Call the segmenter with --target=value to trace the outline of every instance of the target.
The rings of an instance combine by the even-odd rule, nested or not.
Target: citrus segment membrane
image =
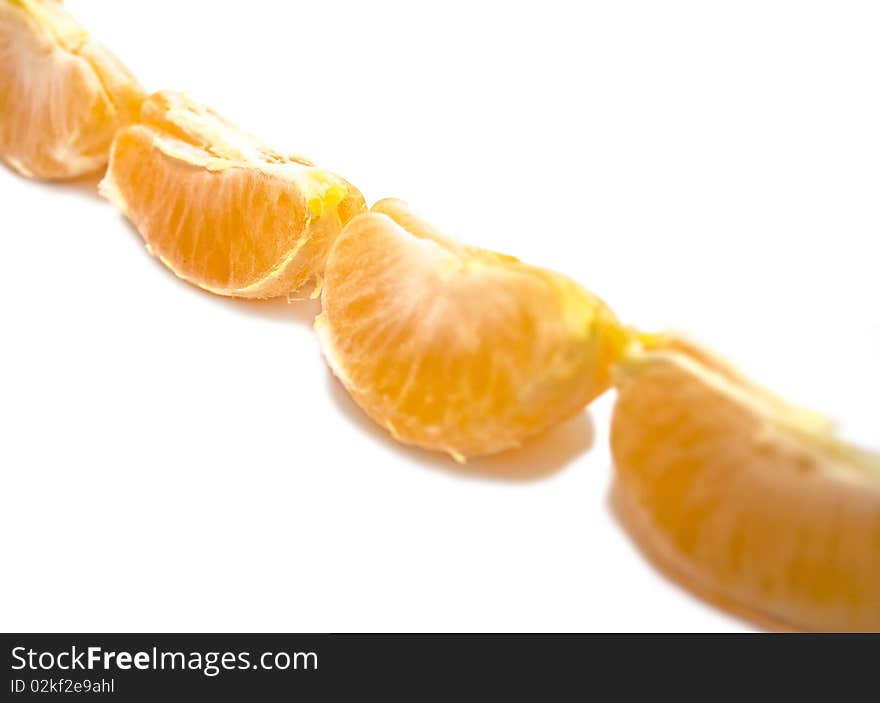
[[[343,179],[299,157],[281,155],[234,126],[213,111],[180,94],[166,91],[154,94],[144,102],[139,122],[121,131],[114,142],[108,171],[100,190],[126,214],[146,241],[148,248],[179,277],[212,292],[223,295],[253,298],[268,298],[290,293],[320,277],[328,249],[346,221],[366,207],[360,192]]]
[[[0,158],[24,176],[48,179],[72,178],[100,170],[107,162],[110,144],[117,130],[135,118],[144,94],[138,82],[116,57],[90,38],[57,0],[0,0]]]
[[[458,460],[515,448],[527,438],[576,413],[610,386],[610,368],[628,337],[606,304],[565,276],[528,265],[512,257],[461,244],[430,227],[398,200],[383,200],[348,224],[328,256],[322,297],[323,311],[315,322],[324,353],[332,369],[364,411],[400,441],[447,453]]]
[[[612,418],[611,442],[620,488],[628,516],[659,560],[695,587],[751,611],[795,627],[813,630],[880,630],[880,457],[839,441],[828,429],[831,425],[761,389],[706,352],[684,343],[647,348],[636,345],[619,365],[616,373],[619,395]]]

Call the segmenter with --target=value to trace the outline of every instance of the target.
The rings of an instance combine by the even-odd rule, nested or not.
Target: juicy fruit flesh
[[[815,630],[880,630],[880,459],[839,442],[804,413],[681,352],[659,350],[638,352],[621,364],[619,396],[612,421],[612,447],[621,489],[633,519],[660,559],[691,582],[717,596],[796,627]]]
[[[106,164],[111,142],[116,131],[134,118],[144,94],[136,80],[114,56],[92,40],[56,0],[0,0],[0,157],[23,175],[49,179],[70,178],[97,171]]]
[[[426,226],[399,201],[387,200],[376,204],[370,213],[355,218],[340,235],[328,258],[322,299],[324,311],[316,322],[326,359],[357,403],[375,420],[401,441],[448,453],[457,459],[492,453],[519,446],[524,439],[577,412],[610,386],[610,366],[623,344],[624,333],[605,304],[564,276],[524,264],[511,257],[459,244]]]
[[[301,158],[281,156],[224,120],[219,115],[179,94],[164,92],[151,96],[143,105],[140,122],[121,131],[114,142],[109,169],[101,190],[122,209],[143,236],[152,252],[180,277],[215,293],[245,297],[271,297],[290,293],[321,274],[327,250],[345,222],[364,208],[362,195],[349,183]]]
[[[613,417],[612,448],[626,501],[657,554],[692,582],[726,599],[800,627],[824,630],[880,630],[880,459],[835,440],[825,419],[792,406],[756,385],[706,351],[674,337],[634,334],[622,329],[608,307],[564,276],[528,266],[513,258],[460,244],[431,228],[397,201],[382,201],[366,216],[362,195],[347,182],[301,158],[278,154],[204,107],[170,92],[146,99],[135,78],[68,15],[58,0],[0,0],[0,158],[24,175],[48,179],[77,177],[103,168],[113,147],[112,163],[102,189],[136,225],[154,254],[179,276],[217,294],[265,298],[288,293],[321,275],[329,251],[344,225],[354,218],[333,249],[317,329],[331,367],[365,411],[402,441],[450,453],[455,459],[503,451],[581,409],[610,385],[610,370],[635,338],[642,347],[618,364],[620,394]]]

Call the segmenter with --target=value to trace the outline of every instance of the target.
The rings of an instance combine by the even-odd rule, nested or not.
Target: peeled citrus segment
[[[327,361],[363,411],[402,442],[448,453],[458,460],[517,447],[527,438],[574,414],[610,386],[610,368],[628,338],[607,305],[565,276],[525,264],[514,258],[459,243],[429,227],[399,201],[384,200],[350,222],[335,243],[328,258],[322,295],[323,311],[315,323]]]
[[[97,171],[106,164],[112,139],[116,131],[135,117],[144,94],[136,79],[112,54],[91,39],[57,0],[0,0],[0,158],[25,176],[50,179],[70,178]]]
[[[281,156],[208,109],[179,94],[161,91],[144,101],[139,122],[120,131],[112,146],[110,165],[100,190],[132,221],[153,253],[181,278],[216,294],[253,298],[266,298],[287,294],[320,277],[328,249],[345,223],[366,206],[359,191],[341,178],[299,157]]]
[[[790,405],[731,371],[708,352],[679,344],[677,348],[634,349],[617,367],[619,394],[612,420],[611,441],[624,513],[660,562],[700,590],[779,622],[810,630],[880,630],[880,458],[840,442],[815,416]]]

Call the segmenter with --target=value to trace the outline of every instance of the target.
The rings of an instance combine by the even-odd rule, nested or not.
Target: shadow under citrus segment
[[[463,464],[458,463],[448,456],[413,446],[401,444],[392,438],[389,433],[374,422],[357,406],[343,386],[328,369],[326,373],[328,390],[338,410],[365,435],[392,448],[402,455],[421,465],[466,477],[494,481],[519,482],[530,482],[548,478],[560,472],[593,447],[595,431],[591,414],[585,410],[525,442],[522,447],[491,456],[472,459]]]

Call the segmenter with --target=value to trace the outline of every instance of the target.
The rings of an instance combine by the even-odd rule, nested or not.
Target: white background
[[[880,207],[880,8],[872,2],[389,2],[108,2],[68,0],[72,12],[127,63],[149,89],[183,89],[280,149],[307,155],[358,184],[369,201],[397,195],[459,237],[571,274],[610,302],[625,321],[649,328],[675,327],[697,336],[791,399],[829,412],[852,439],[880,448],[875,401],[880,394]],[[607,505],[612,473],[606,439],[612,396],[520,453],[459,468],[446,458],[399,447],[369,424],[327,372],[310,326],[317,304],[245,303],[213,297],[181,283],[148,256],[137,235],[90,187],[34,184],[0,168],[2,343],[0,350],[0,546],[0,621],[4,630],[254,630],[742,630],[752,626],[704,604],[654,571],[622,530]]]

